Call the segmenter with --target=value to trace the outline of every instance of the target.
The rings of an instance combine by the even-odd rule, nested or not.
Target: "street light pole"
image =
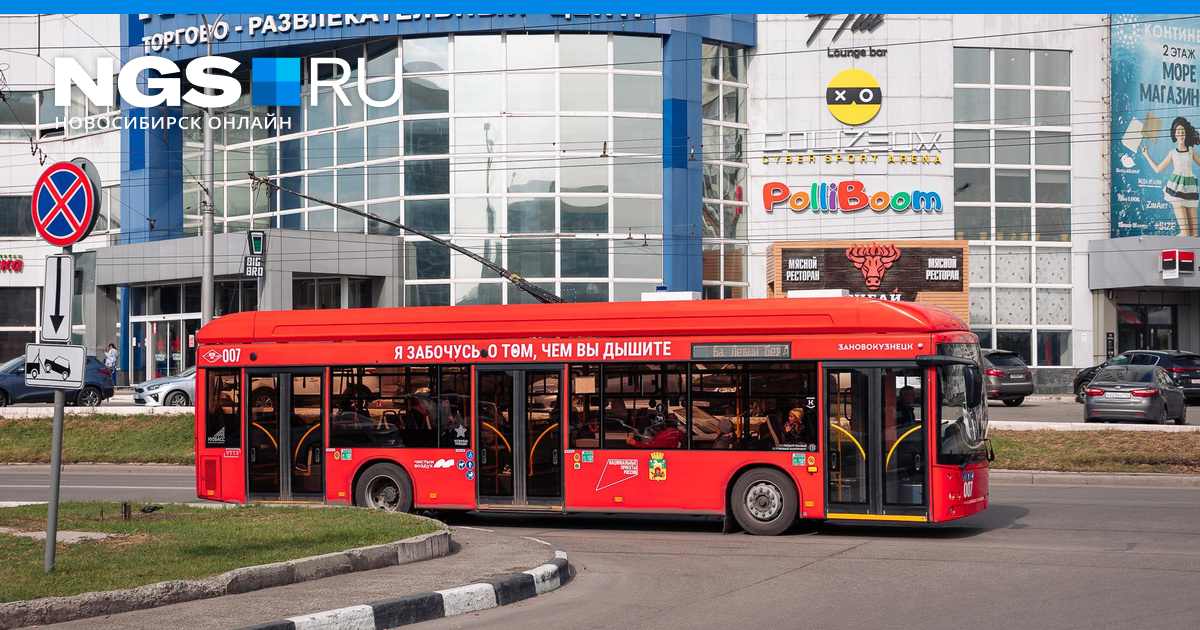
[[[214,136],[211,124],[212,116],[212,107],[204,107],[203,134],[203,155],[201,163],[201,173],[203,197],[202,206],[202,236],[203,246],[201,296],[201,311],[202,327],[213,319],[214,293]],[[205,26],[207,45],[207,56],[211,57],[213,53],[213,37],[214,27],[210,25],[205,14],[200,14]],[[218,25],[225,14],[219,14],[214,23]],[[206,95],[212,95],[212,88],[206,87],[204,91]]]

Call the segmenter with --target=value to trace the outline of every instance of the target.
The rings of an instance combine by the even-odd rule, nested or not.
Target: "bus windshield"
[[[967,384],[964,365],[945,365],[938,368],[939,392],[939,438],[938,463],[963,466],[986,459],[987,449],[987,405],[984,393],[982,379],[974,379],[973,386],[980,389],[977,399],[980,404],[973,406],[968,405]],[[938,345],[938,354],[964,358],[979,362],[981,355],[978,345],[970,343],[945,343]]]

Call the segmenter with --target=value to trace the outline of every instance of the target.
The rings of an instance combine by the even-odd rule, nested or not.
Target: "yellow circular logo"
[[[851,68],[838,73],[828,84],[826,97],[828,109],[837,120],[847,125],[861,125],[873,119],[881,109],[882,91],[878,82],[872,75],[861,69]]]

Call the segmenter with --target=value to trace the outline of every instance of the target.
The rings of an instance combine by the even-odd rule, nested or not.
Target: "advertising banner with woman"
[[[1200,19],[1169,15],[1117,15],[1113,15],[1111,40],[1112,96],[1112,167],[1111,236],[1170,235],[1197,236],[1198,181],[1196,173],[1200,171],[1200,134],[1200,79],[1197,74],[1200,45]]]

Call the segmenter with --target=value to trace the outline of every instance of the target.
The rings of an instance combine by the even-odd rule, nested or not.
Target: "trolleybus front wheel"
[[[765,468],[757,468],[748,471],[739,477],[733,488],[731,498],[733,514],[739,525],[747,532],[754,535],[776,535],[782,533],[792,526],[798,513],[798,492],[792,480],[777,470]]]
[[[355,488],[355,502],[357,506],[394,512],[410,512],[412,508],[412,486],[408,475],[399,467],[393,464],[379,463],[371,466],[360,476]]]

